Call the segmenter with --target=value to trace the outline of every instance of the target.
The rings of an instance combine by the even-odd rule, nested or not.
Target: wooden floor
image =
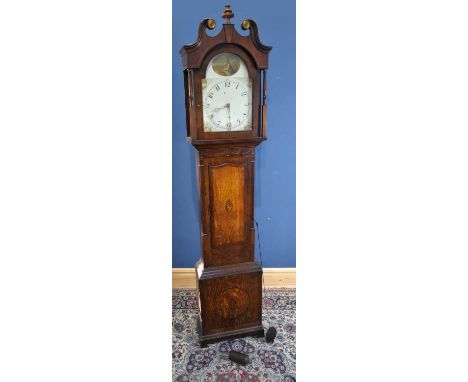
[[[296,288],[296,268],[263,268],[264,273],[265,287],[270,288]],[[172,288],[196,288],[195,275],[195,268],[172,268]]]

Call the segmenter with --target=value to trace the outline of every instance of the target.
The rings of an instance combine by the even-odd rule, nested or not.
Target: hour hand
[[[228,107],[228,104],[225,105],[221,107],[215,108],[210,111],[215,112],[216,112],[225,108]]]

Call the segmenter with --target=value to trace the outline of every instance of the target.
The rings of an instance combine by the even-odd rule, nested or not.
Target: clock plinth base
[[[264,326],[255,326],[250,328],[228,331],[221,333],[209,335],[201,336],[201,323],[200,319],[197,319],[197,329],[199,336],[200,347],[204,348],[208,346],[208,344],[217,342],[228,339],[245,337],[249,336],[256,337],[264,337]]]
[[[197,293],[199,308],[198,330],[200,345],[203,347],[210,343],[230,338],[235,338],[247,336],[264,336],[264,329],[262,323],[262,267],[255,261],[223,266],[203,268],[203,263],[199,261],[196,268],[197,282]]]

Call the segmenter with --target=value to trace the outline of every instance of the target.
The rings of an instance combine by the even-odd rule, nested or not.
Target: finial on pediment
[[[221,17],[226,19],[226,24],[231,24],[230,19],[234,17],[234,13],[232,12],[231,7],[229,4],[225,5],[224,11]]]

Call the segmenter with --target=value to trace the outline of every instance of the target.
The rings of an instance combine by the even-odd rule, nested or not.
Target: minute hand
[[[230,116],[230,105],[229,103],[225,106],[227,106],[228,116],[229,127],[231,125]]]

